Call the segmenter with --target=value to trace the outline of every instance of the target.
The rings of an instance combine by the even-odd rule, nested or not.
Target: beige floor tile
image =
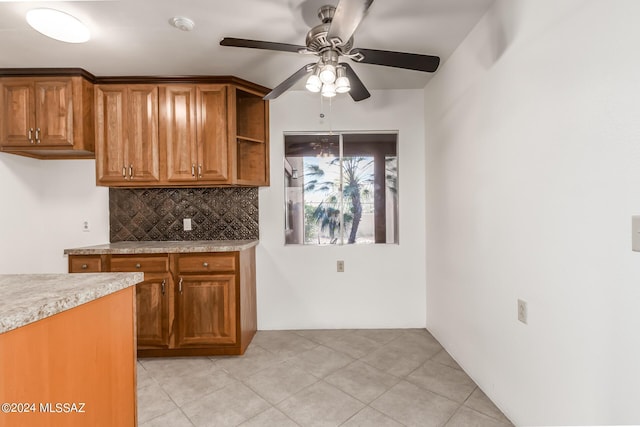
[[[339,336],[344,335],[346,330],[342,329],[315,329],[311,330],[297,330],[291,331],[305,338],[315,342],[319,344],[325,344],[328,340],[332,340]]]
[[[320,345],[315,348],[302,353],[288,360],[288,361],[306,371],[319,378],[322,378],[351,363],[354,359],[347,355],[322,345]]]
[[[240,425],[240,427],[296,427],[299,425],[289,418],[284,413],[273,407],[272,407],[245,422]]]
[[[464,371],[456,369],[428,360],[405,379],[425,389],[439,394],[457,402],[462,403],[468,398],[475,389],[476,385],[473,381]]]
[[[380,344],[385,344],[396,338],[403,333],[403,329],[361,329],[353,331],[357,334],[363,336]]]
[[[152,384],[137,391],[137,413],[138,421],[140,424],[167,413],[178,408],[165,391],[157,384]]]
[[[282,362],[284,358],[264,349],[261,347],[252,343],[243,356],[214,356],[210,358],[216,362],[216,367],[222,369],[238,379],[244,379],[262,370],[278,364]]]
[[[243,384],[237,382],[224,388],[203,397],[182,407],[182,410],[196,427],[213,427],[236,426],[269,408],[270,405],[253,391]]]
[[[492,417],[502,422],[511,424],[506,416],[502,412],[486,395],[478,386],[471,395],[466,401],[464,405],[468,407],[484,414]]]
[[[176,409],[153,419],[147,422],[140,424],[139,427],[193,427],[193,425],[180,409]]]
[[[155,380],[148,371],[144,368],[142,364],[138,362],[137,364],[136,379],[137,388],[140,389],[147,387],[154,384],[157,384]]]
[[[172,377],[164,377],[158,381],[160,385],[178,406],[182,406],[198,399],[205,395],[225,387],[238,381],[221,369],[216,370],[183,372],[180,376]]]
[[[215,362],[207,357],[168,357],[166,358],[148,358],[138,359],[139,362],[150,375],[158,381],[160,381],[164,378],[175,378],[193,372],[203,372],[210,371],[215,369]]]
[[[285,358],[293,357],[298,354],[314,348],[319,344],[291,331],[258,331],[255,336],[252,342],[253,343],[275,354]]]
[[[325,378],[325,381],[337,387],[352,396],[365,403],[369,403],[381,395],[400,381],[397,377],[385,373],[361,361],[357,361],[337,371]]]
[[[303,331],[299,330],[294,332],[313,341],[348,355],[353,358],[357,359],[377,349],[381,344],[375,340],[370,338],[356,330],[341,330],[315,330]]]
[[[431,360],[450,367],[455,369],[462,370],[460,366],[450,355],[444,348],[438,353],[431,358]]]
[[[318,381],[318,378],[296,366],[291,361],[286,361],[261,371],[245,379],[243,382],[269,402],[275,404],[283,400],[306,387]]]
[[[224,357],[147,358],[138,360],[138,418],[140,427],[169,426],[269,426],[400,426],[463,425],[494,426],[511,424],[426,329],[374,329],[361,330],[263,331],[258,332],[244,356]]]
[[[437,341],[433,342],[427,336],[423,337],[417,334],[410,333],[406,333],[379,348],[373,352],[365,356],[361,360],[385,372],[399,377],[403,377],[409,374],[442,349]]]
[[[346,427],[403,427],[403,425],[374,409],[369,407],[366,407],[359,412],[341,426]]]
[[[466,427],[470,426],[477,427],[503,427],[511,425],[511,424],[500,422],[494,418],[490,417],[466,407],[462,406],[449,421],[446,425],[446,427]]]
[[[443,425],[455,413],[459,406],[457,403],[441,396],[423,389],[406,381],[402,381],[380,397],[371,403],[370,406],[390,417],[408,426],[418,426],[422,427],[439,426]]]
[[[277,407],[288,416],[299,424],[306,427],[323,426],[335,426],[339,425],[361,410],[364,406],[364,404],[334,387],[323,381],[319,381],[313,385],[292,396],[280,403]]]

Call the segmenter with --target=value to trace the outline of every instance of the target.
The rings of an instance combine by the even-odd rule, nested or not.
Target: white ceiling
[[[324,4],[336,4],[337,0],[191,0],[53,1],[0,1],[0,68],[45,67],[81,67],[97,76],[140,75],[233,75],[272,88],[314,58],[293,53],[218,46],[222,37],[234,37],[304,45],[307,30],[320,22],[316,16],[318,8]],[[375,0],[354,36],[354,47],[409,52],[441,56],[442,62],[449,57],[494,0]],[[74,15],[90,27],[92,39],[84,44],[68,44],[49,39],[29,27],[25,20],[26,11],[36,7],[52,7]],[[424,87],[430,77],[428,73],[357,63],[353,67],[368,89],[407,89]],[[180,31],[169,24],[169,19],[175,16],[185,16],[196,22],[193,32]]]

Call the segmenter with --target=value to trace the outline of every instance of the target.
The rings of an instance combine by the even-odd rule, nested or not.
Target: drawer
[[[111,260],[111,266],[110,271],[115,272],[133,272],[137,271],[148,272],[167,272],[169,268],[168,256],[164,255],[160,256],[126,256],[112,255]]]
[[[98,256],[70,256],[69,261],[69,273],[96,272],[102,272],[102,265],[101,258],[98,254]]]
[[[234,253],[210,253],[208,254],[180,254],[178,261],[178,271],[181,273],[198,273],[218,271],[236,271],[236,257]]]

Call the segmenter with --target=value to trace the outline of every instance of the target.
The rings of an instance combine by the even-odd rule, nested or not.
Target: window
[[[286,200],[285,219],[285,244],[323,245],[388,243],[398,243],[398,184],[397,133],[339,133],[317,134],[285,134],[285,160],[284,164]]]

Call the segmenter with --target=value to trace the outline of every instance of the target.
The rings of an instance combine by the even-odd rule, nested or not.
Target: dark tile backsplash
[[[258,188],[246,188],[203,188],[199,189],[187,188],[163,189],[122,189],[110,188],[109,193],[110,227],[110,242],[124,241],[213,240],[232,240],[255,239],[259,238],[258,215]],[[183,218],[192,218],[192,231],[183,231]]]

